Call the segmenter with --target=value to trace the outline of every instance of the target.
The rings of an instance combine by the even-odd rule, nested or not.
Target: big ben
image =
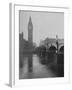
[[[31,16],[29,17],[28,30],[28,41],[29,43],[33,43],[33,26],[31,18]]]
[[[32,23],[31,16],[29,17],[28,30],[28,38],[29,46],[28,53],[29,51],[28,64],[28,71],[31,72],[32,72],[32,66],[33,68],[32,63],[32,56],[33,46],[32,48],[33,44],[33,24]]]

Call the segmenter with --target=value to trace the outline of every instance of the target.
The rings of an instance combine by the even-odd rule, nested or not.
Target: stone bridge
[[[54,43],[50,43],[49,48],[52,46],[54,46],[57,50],[57,46],[56,42]],[[60,48],[64,46],[64,43],[58,43],[58,50],[60,50]]]
[[[40,45],[42,45],[49,49],[51,46],[55,47],[57,49],[56,39],[54,39],[46,38],[45,40],[40,43]],[[58,39],[58,49],[59,51],[61,47],[64,47],[64,39]]]

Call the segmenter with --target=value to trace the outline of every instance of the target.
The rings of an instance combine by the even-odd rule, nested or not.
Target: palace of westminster
[[[24,52],[27,53],[25,52],[29,52],[33,51],[36,46],[36,43],[33,42],[33,26],[31,16],[29,17],[28,28],[28,40],[25,40],[23,37],[23,32],[19,34],[19,51],[20,53]],[[56,48],[56,38],[51,39],[53,38],[49,38],[47,37],[46,39],[41,41],[39,45],[42,46],[40,45],[45,45],[43,46],[48,47],[50,45],[54,45]],[[64,39],[58,39],[58,42],[62,44],[58,45],[61,47],[62,46],[64,46]]]
[[[31,16],[29,17],[28,28],[28,40],[25,40],[23,37],[23,32],[19,34],[19,51],[20,53],[25,52],[25,53],[31,51],[33,48],[34,47],[33,42],[33,26],[31,18]]]

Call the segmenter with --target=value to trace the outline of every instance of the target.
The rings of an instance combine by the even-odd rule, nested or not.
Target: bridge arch
[[[58,48],[60,51],[60,48],[64,46],[63,42],[61,45],[60,43]]]
[[[59,50],[59,52],[64,52],[64,46],[61,46]]]
[[[52,51],[56,52],[56,47],[53,45],[49,47],[49,51]]]

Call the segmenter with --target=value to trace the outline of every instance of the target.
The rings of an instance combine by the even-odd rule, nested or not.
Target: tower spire
[[[32,20],[30,15],[29,20],[29,24],[32,24]]]
[[[28,30],[28,40],[31,44],[33,41],[33,26],[31,16],[29,17]]]

